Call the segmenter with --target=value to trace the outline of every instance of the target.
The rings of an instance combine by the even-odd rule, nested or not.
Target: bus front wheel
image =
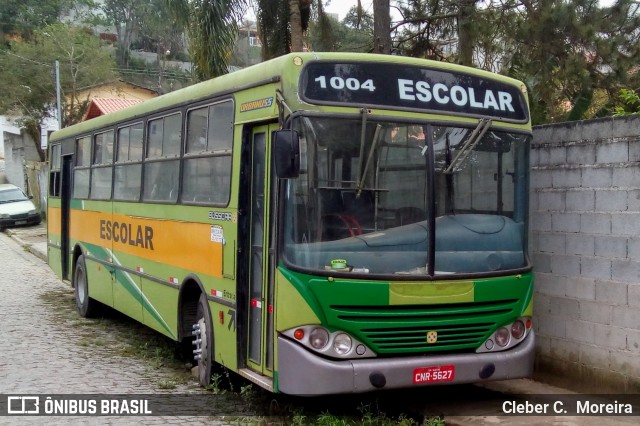
[[[198,369],[199,382],[202,386],[207,387],[211,381],[213,358],[213,334],[211,316],[209,309],[207,298],[205,294],[201,294],[198,304],[197,311],[197,322],[193,327],[193,333],[194,337],[193,344],[195,346],[194,355],[194,359],[197,363]]]
[[[76,305],[79,313],[82,317],[89,318],[94,316],[97,310],[97,302],[89,297],[88,284],[88,279],[84,257],[83,254],[77,258],[74,272],[75,294]]]

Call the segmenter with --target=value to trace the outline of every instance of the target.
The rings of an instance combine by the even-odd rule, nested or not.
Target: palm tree
[[[185,25],[188,30],[190,45],[190,51],[196,74],[199,79],[213,78],[228,72],[228,65],[227,61],[233,49],[238,31],[238,26],[248,6],[248,0],[165,0],[173,13],[175,19]]]
[[[202,79],[211,78],[225,73],[229,70],[227,61],[233,48],[239,24],[250,3],[254,6],[258,23],[258,29],[262,44],[262,59],[266,60],[293,51],[302,51],[304,44],[304,34],[311,18],[312,0],[165,0],[170,5],[176,18],[187,26],[190,40],[190,51],[198,78]],[[318,15],[322,15],[322,0],[317,0]]]
[[[267,60],[289,52],[291,43],[289,27],[290,14],[289,13],[289,0],[257,0],[255,3],[258,30],[262,46],[262,59]]]

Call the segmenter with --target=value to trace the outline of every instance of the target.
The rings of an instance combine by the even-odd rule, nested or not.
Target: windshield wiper
[[[0,204],[7,203],[23,201],[27,200],[25,199],[12,199],[8,200],[4,200],[0,201]]]
[[[372,145],[370,149],[368,158],[363,171],[359,180],[356,187],[356,198],[359,197],[363,189],[369,166],[370,166],[374,155],[375,150],[380,139],[380,135],[382,127],[379,123],[377,125],[374,133]]]
[[[450,174],[454,172],[455,168],[462,164],[475,147],[492,125],[492,120],[487,118],[482,118],[479,122],[475,129],[459,151],[456,156],[443,173]]]
[[[359,172],[363,170],[364,153],[366,138],[366,128],[368,115],[368,111],[365,107],[361,109],[362,117],[361,129],[360,142],[360,152],[358,164],[358,180],[356,183],[356,188],[360,188],[362,186],[360,180],[361,173]]]

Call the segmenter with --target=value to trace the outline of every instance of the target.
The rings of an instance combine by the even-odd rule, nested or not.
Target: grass
[[[232,424],[285,425],[348,426],[352,425],[377,426],[442,426],[446,422],[439,417],[425,417],[415,413],[411,414],[409,406],[391,398],[392,393],[370,395],[311,398],[301,398],[278,394],[272,394],[248,382],[226,369],[218,367],[212,375],[212,384],[206,389],[198,388],[189,370],[190,365],[178,356],[178,345],[170,339],[107,307],[102,317],[91,319],[80,318],[76,310],[73,289],[61,287],[41,296],[48,308],[47,313],[58,326],[66,330],[74,330],[77,344],[85,348],[96,348],[106,356],[110,355],[141,360],[147,368],[141,375],[160,391],[179,392],[187,385],[191,391],[209,393],[223,398],[219,403],[241,404],[244,412],[257,414],[248,417],[224,418]]]
[[[152,373],[147,375],[157,377],[157,370],[164,369],[165,377],[155,382],[160,390],[174,389],[180,384],[185,384],[191,381],[191,376],[185,367],[185,363],[176,356],[177,344],[170,339],[127,317],[107,307],[103,308],[103,316],[89,319],[79,317],[75,304],[75,297],[72,288],[59,288],[47,293],[43,300],[51,308],[48,312],[53,318],[55,323],[65,329],[73,329],[77,339],[77,344],[85,348],[90,347],[100,348],[101,353],[142,360]]]
[[[168,379],[162,379],[157,382],[159,389],[170,390],[174,389],[177,387],[177,383],[175,381]]]

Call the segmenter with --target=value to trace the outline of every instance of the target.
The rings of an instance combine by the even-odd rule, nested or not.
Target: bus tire
[[[89,288],[87,272],[84,257],[83,255],[78,257],[75,266],[74,273],[75,295],[76,305],[79,313],[82,317],[89,318],[94,317],[98,309],[97,304],[98,302],[90,298],[88,288]]]
[[[194,337],[193,344],[196,349],[196,356],[195,361],[198,367],[198,378],[201,386],[206,387],[210,385],[213,366],[213,341],[213,328],[208,301],[205,293],[200,295],[197,310],[197,321],[194,327]]]

